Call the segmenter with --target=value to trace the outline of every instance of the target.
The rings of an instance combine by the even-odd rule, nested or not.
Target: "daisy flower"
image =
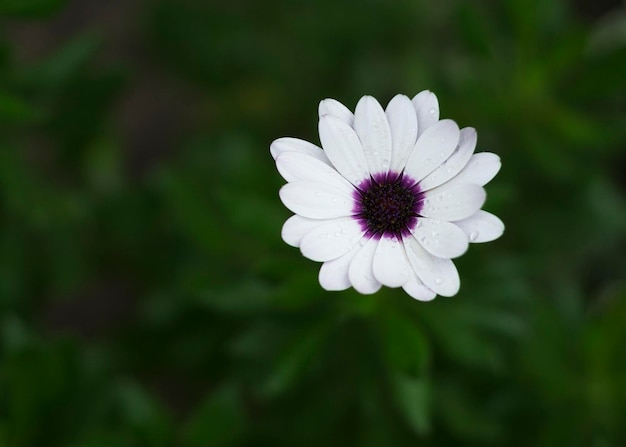
[[[299,248],[305,257],[323,263],[319,272],[319,282],[325,290],[344,290],[352,287],[362,294],[373,294],[383,286],[394,288],[401,287],[413,298],[424,301],[432,300],[436,295],[451,296],[458,292],[460,285],[459,275],[452,259],[465,253],[470,242],[488,242],[503,234],[504,226],[499,218],[480,209],[487,198],[483,186],[495,176],[501,165],[498,155],[486,152],[473,154],[477,140],[476,130],[470,127],[460,129],[454,121],[447,119],[440,120],[438,100],[431,91],[422,91],[411,100],[405,95],[396,95],[384,110],[375,98],[366,95],[359,100],[354,113],[336,100],[326,99],[319,104],[319,134],[322,148],[302,140],[288,137],[276,139],[269,148],[278,170],[288,183],[280,189],[280,199],[293,214],[282,227],[282,237],[286,243]]]

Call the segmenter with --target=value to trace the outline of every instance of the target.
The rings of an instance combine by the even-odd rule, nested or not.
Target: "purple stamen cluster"
[[[363,181],[355,192],[355,203],[354,216],[360,223],[367,236],[379,239],[384,236],[389,238],[407,236],[416,225],[422,205],[422,196],[418,184],[405,174],[390,173],[386,174],[377,174]]]

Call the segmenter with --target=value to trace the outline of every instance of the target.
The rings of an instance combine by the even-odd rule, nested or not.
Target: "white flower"
[[[280,173],[288,183],[280,189],[280,199],[295,214],[283,225],[282,238],[289,244],[300,249],[304,257],[323,263],[319,273],[320,285],[327,290],[345,290],[351,286],[363,294],[375,293],[383,286],[401,287],[413,298],[425,301],[433,299],[436,295],[451,296],[458,292],[460,285],[459,275],[451,259],[460,256],[467,250],[469,242],[486,242],[499,238],[505,227],[499,218],[481,209],[486,197],[483,186],[495,176],[501,165],[498,155],[486,152],[474,154],[477,138],[475,129],[469,127],[461,129],[450,119],[439,120],[439,101],[431,91],[422,91],[411,100],[405,95],[396,95],[384,110],[374,97],[364,96],[358,103],[354,114],[337,100],[325,99],[319,105],[319,134],[323,150],[311,143],[293,138],[278,138],[269,147]]]

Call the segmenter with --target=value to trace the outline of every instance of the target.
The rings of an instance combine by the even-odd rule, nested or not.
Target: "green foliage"
[[[623,9],[595,18],[561,0],[465,2],[299,1],[234,2],[163,0],[137,2],[68,2],[57,0],[0,0],[3,28],[0,49],[0,447],[213,446],[425,445],[430,446],[621,446],[626,441],[626,261],[625,148],[626,142],[626,46]],[[497,243],[473,246],[457,263],[463,281],[459,296],[415,303],[400,290],[384,290],[373,296],[323,292],[317,282],[317,266],[280,240],[280,227],[288,215],[277,196],[281,182],[268,151],[270,140],[287,134],[316,142],[317,101],[332,96],[353,107],[360,96],[370,93],[385,102],[398,92],[410,95],[427,88],[438,93],[443,115],[478,130],[479,149],[499,153],[503,170],[488,187],[487,209],[501,216],[508,229]]]

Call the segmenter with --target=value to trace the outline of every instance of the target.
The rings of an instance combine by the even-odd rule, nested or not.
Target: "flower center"
[[[394,173],[379,174],[362,182],[356,192],[355,216],[359,221],[367,235],[379,238],[383,236],[400,238],[409,234],[416,224],[422,204],[422,196],[417,185],[410,177]]]

